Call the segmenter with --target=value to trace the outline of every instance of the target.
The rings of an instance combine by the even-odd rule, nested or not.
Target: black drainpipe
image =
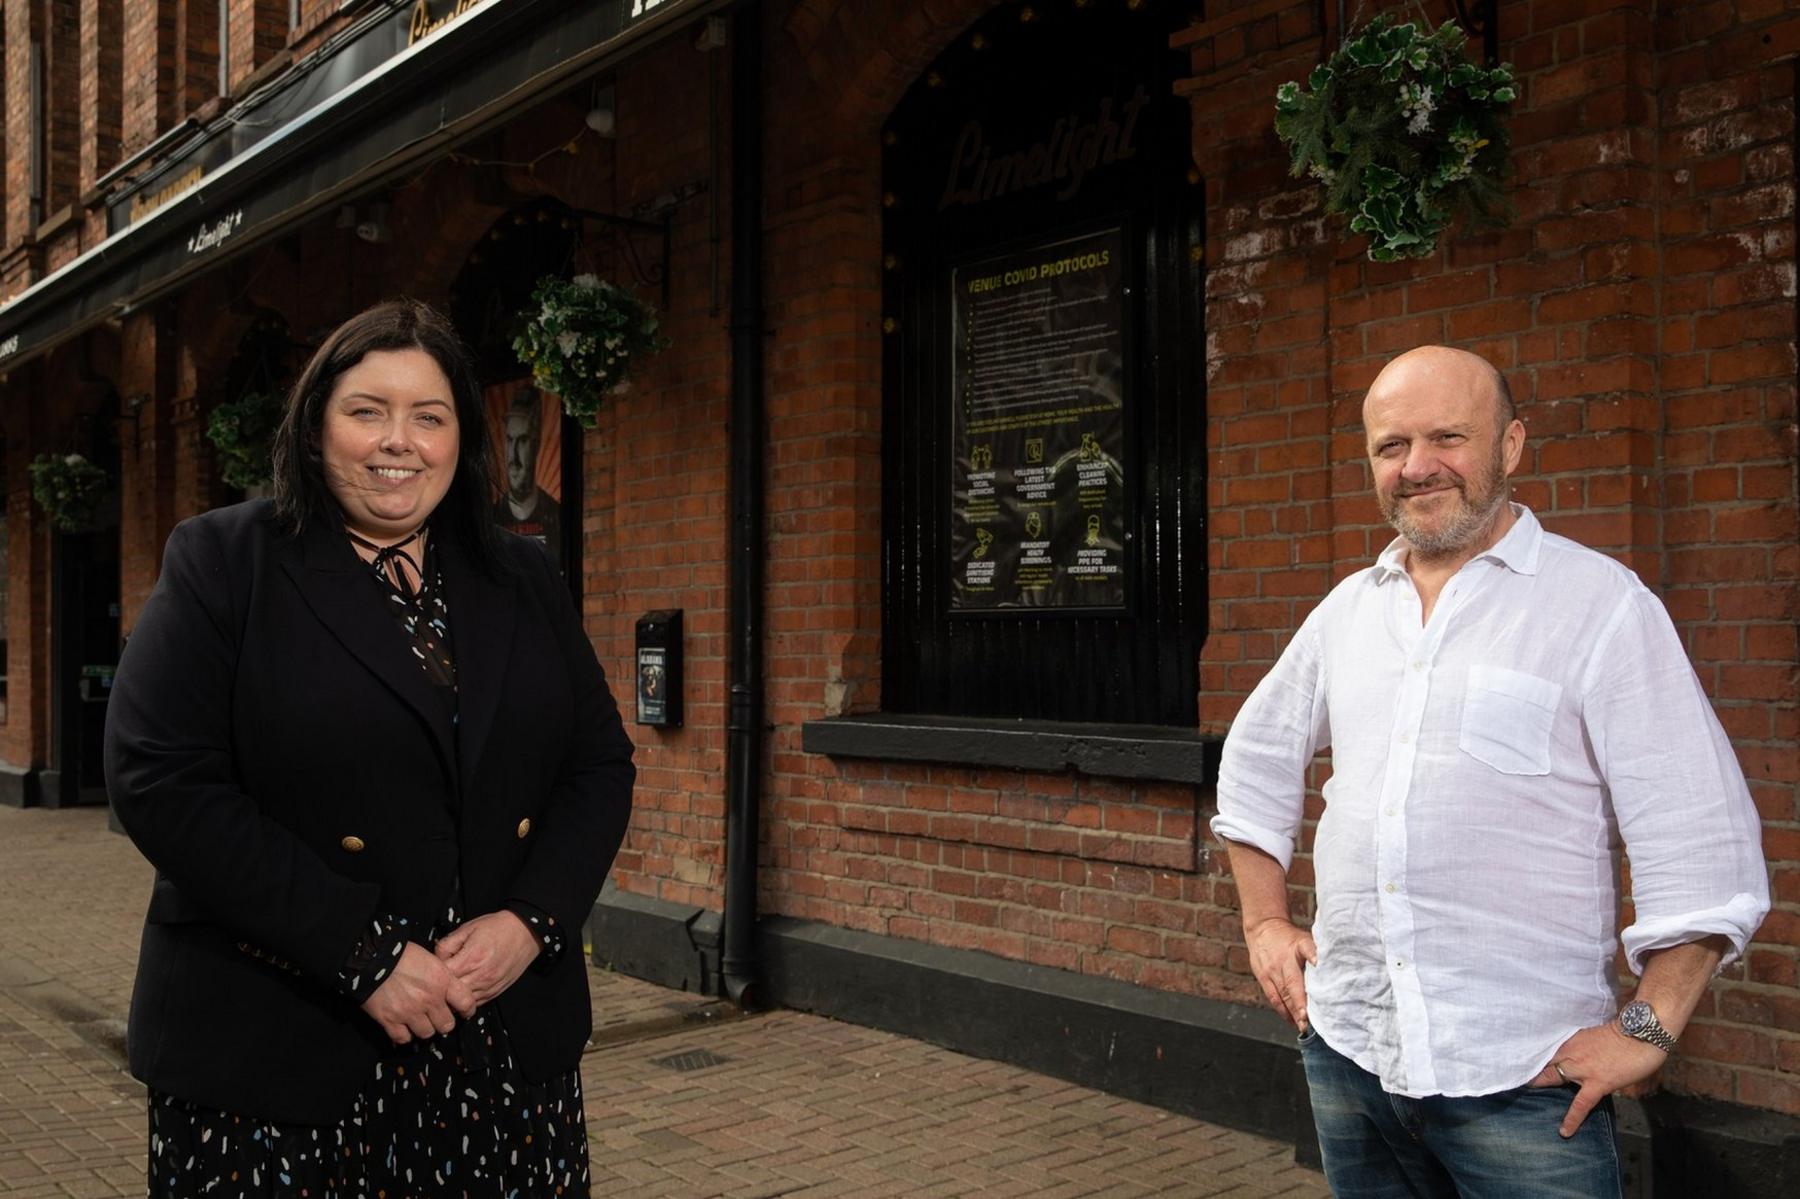
[[[730,462],[731,545],[730,550],[728,749],[726,767],[726,821],[723,974],[726,996],[742,1008],[757,1006],[756,916],[758,836],[763,711],[764,549],[764,452],[762,227],[762,116],[760,4],[749,0],[734,9],[730,37],[732,47],[731,358]]]

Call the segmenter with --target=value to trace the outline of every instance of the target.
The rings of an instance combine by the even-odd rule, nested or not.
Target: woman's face
[[[339,378],[325,406],[320,438],[325,478],[350,530],[370,540],[387,543],[410,533],[424,523],[448,491],[459,459],[459,429],[451,385],[434,359],[421,349],[372,351]]]

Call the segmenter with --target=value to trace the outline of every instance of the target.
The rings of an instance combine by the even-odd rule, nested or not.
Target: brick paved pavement
[[[788,1011],[739,1019],[698,997],[595,971],[596,1042],[582,1066],[596,1195],[773,1198],[1009,1196],[1324,1196],[1320,1175],[1293,1166],[1289,1146],[1208,1125],[1037,1074],[876,1031]],[[118,1065],[141,911],[151,873],[126,840],[107,831],[104,811],[0,810],[0,1194],[25,1197],[142,1195],[144,1092]]]

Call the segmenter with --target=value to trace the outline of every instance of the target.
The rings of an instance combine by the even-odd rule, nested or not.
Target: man
[[[496,506],[496,518],[502,527],[545,543],[555,561],[560,563],[563,547],[561,538],[559,505],[536,481],[538,455],[541,446],[542,404],[540,393],[531,387],[523,387],[514,393],[504,416],[503,432],[507,493]]]
[[[1374,564],[1331,590],[1245,705],[1225,745],[1213,831],[1228,845],[1253,971],[1272,1005],[1298,1028],[1328,1181],[1338,1195],[1618,1195],[1609,1094],[1653,1075],[1678,1039],[1712,975],[1742,952],[1770,904],[1757,816],[1734,756],[1661,605],[1627,569],[1543,528],[1508,492],[1526,438],[1501,375],[1478,356],[1426,346],[1390,362],[1368,391],[1362,411],[1379,507],[1399,534]],[[1291,922],[1285,889],[1309,761],[1329,746],[1333,769],[1313,847],[1317,910],[1309,933]],[[1630,968],[1641,976],[1634,1002],[1618,1012],[1611,972],[1616,933],[1619,842],[1630,855],[1635,920],[1621,935]]]

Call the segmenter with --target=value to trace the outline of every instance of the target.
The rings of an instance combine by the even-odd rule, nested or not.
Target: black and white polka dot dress
[[[541,1196],[587,1196],[589,1168],[579,1068],[537,1084],[526,1080],[516,1066],[499,1011],[485,1007],[450,1034],[389,1048],[343,1118],[328,1127],[280,1124],[204,1107],[152,1089],[149,1096],[148,1190],[153,1199],[198,1196],[228,1199],[275,1196],[305,1199],[534,1199]],[[455,678],[448,611],[434,557],[428,549],[415,592],[396,587],[380,560],[373,565],[385,599],[427,674],[446,696],[448,717],[454,719]],[[410,940],[429,947],[461,922],[459,898],[451,895],[438,925],[421,933],[396,917],[377,917],[349,954],[338,980],[344,1003],[358,1006],[380,986]],[[540,940],[538,969],[557,960],[567,947],[553,917],[524,905],[508,904]]]
[[[153,1196],[263,1196],[380,1199],[408,1197],[486,1197],[587,1196],[589,1173],[579,1070],[538,1085],[527,1082],[514,1065],[500,1020],[484,1012],[472,1023],[491,1047],[487,1066],[473,1069],[462,1055],[457,1034],[420,1043],[416,1051],[382,1059],[343,1120],[327,1128],[276,1124],[199,1106],[153,1090],[150,1099],[149,1193]]]

